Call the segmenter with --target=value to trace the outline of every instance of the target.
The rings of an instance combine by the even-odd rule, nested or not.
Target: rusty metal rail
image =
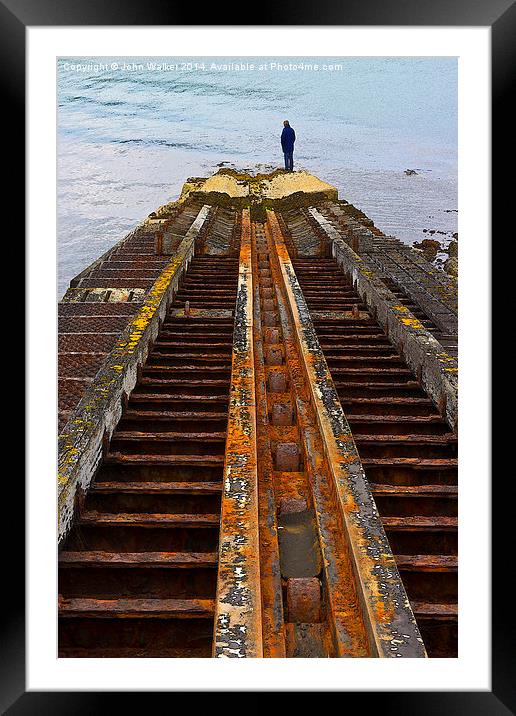
[[[238,284],[236,302],[230,394],[224,469],[217,594],[215,616],[214,656],[235,658],[263,656],[261,620],[258,508],[256,423],[256,410],[253,357],[253,287],[251,257],[251,233],[249,211],[243,210]]]
[[[263,540],[268,545],[271,540],[271,521],[276,520],[278,557],[268,590],[276,610],[272,615],[274,622],[282,621],[283,650],[286,657],[370,656],[369,641],[360,607],[347,546],[330,487],[328,462],[325,458],[316,418],[295,337],[295,330],[289,312],[276,255],[276,248],[268,231],[259,225],[256,229],[256,249],[260,292],[266,396],[263,404],[267,413],[262,428],[270,456],[261,452],[269,468],[264,487],[273,495],[267,499],[269,514],[261,524]],[[276,629],[264,636],[265,644],[270,645],[277,633]],[[273,601],[278,579],[282,590]],[[283,593],[281,613],[277,610]],[[281,644],[274,655],[280,655]]]
[[[323,580],[332,629],[335,656],[424,657],[425,651],[373,499],[364,476],[364,471],[326,363],[318,342],[306,304],[295,275],[275,212],[268,211],[269,250],[274,253],[278,268],[278,284],[282,286],[284,295],[284,327],[290,315],[290,352],[298,365],[292,376],[298,384],[304,382],[307,394],[303,402],[298,403],[298,412],[304,419],[302,439],[307,440],[306,464],[312,466],[310,481],[317,525],[317,532],[323,558]]]
[[[397,564],[429,656],[454,657],[457,653],[457,435],[453,433],[396,348],[373,317],[352,284],[351,277],[346,277],[334,259],[298,259],[294,260],[294,269],[308,307],[314,318],[316,332],[337,391],[340,404],[344,410]],[[324,304],[332,310],[318,311]],[[353,306],[359,311],[354,318]]]

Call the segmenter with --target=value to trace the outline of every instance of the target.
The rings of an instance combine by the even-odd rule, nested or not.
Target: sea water
[[[305,169],[337,187],[340,196],[364,211],[383,231],[408,243],[426,238],[430,229],[449,239],[457,227],[457,58],[314,58],[235,57],[221,58],[128,57],[78,58],[68,57],[58,60],[58,293],[61,298],[70,280],[160,205],[177,198],[187,176],[208,176],[222,166],[255,172],[284,166],[279,139],[285,118],[296,131],[294,169]]]

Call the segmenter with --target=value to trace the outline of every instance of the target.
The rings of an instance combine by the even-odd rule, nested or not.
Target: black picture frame
[[[200,7],[193,4],[174,4],[162,0],[40,0],[0,0],[0,78],[4,111],[4,143],[16,148],[14,160],[4,167],[4,237],[20,237],[24,213],[25,99],[25,31],[28,26],[132,25],[197,25],[201,13],[204,26],[245,24],[242,5],[232,1]],[[260,25],[451,26],[490,26],[492,35],[492,96],[493,178],[503,176],[503,169],[510,161],[513,115],[509,112],[511,81],[516,65],[516,5],[513,0],[372,0],[362,1],[302,3],[287,0],[280,4],[263,6],[253,12],[253,20],[259,15]],[[136,693],[52,692],[25,692],[25,631],[24,526],[22,517],[25,501],[23,482],[19,473],[16,480],[10,480],[13,490],[8,505],[17,506],[11,519],[3,521],[4,606],[2,613],[0,676],[0,706],[2,713],[67,715],[96,714],[122,709],[128,695],[131,707],[148,706],[149,694]],[[493,484],[492,691],[488,692],[367,692],[367,706],[398,715],[455,714],[496,716],[516,712],[516,686],[514,656],[512,600],[506,598],[510,582],[505,562],[510,550],[509,533],[511,501],[506,499],[503,479],[511,477],[507,472]],[[506,216],[512,183],[498,179],[492,198],[493,234]],[[345,696],[347,708],[363,704],[365,693],[349,692]],[[169,693],[152,693],[152,697],[171,698]],[[21,299],[18,292],[16,302],[22,316]],[[15,345],[13,333],[10,351]]]

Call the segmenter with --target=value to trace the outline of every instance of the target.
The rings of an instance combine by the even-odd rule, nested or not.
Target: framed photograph
[[[503,556],[505,515],[490,482],[490,283],[492,219],[501,219],[507,185],[491,195],[491,173],[510,142],[507,107],[513,70],[516,15],[513,3],[369,3],[363,6],[265,10],[259,25],[237,25],[212,7],[203,10],[203,25],[192,24],[194,8],[164,10],[160,4],[8,2],[0,4],[4,94],[13,146],[26,146],[27,386],[27,481],[9,480],[18,509],[9,524],[9,605],[5,620],[1,674],[3,713],[103,713],[116,692],[223,691],[345,691],[395,712],[506,714],[516,709],[506,589],[493,556]],[[20,234],[21,179],[7,182],[7,235]],[[8,172],[24,166],[19,156]]]

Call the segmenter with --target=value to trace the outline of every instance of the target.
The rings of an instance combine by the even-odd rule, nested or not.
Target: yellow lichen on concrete
[[[145,303],[141,308],[138,313],[129,325],[131,330],[129,337],[129,341],[119,340],[116,347],[117,354],[125,353],[129,354],[133,353],[151,320],[160,304],[163,295],[168,288],[183,260],[183,254],[175,256],[157,279],[149,293]],[[118,369],[114,365],[113,369]]]
[[[418,330],[425,330],[423,325],[416,317],[401,316],[400,321],[405,325]],[[391,308],[399,314],[410,314],[409,310],[406,306],[402,305],[396,305]]]
[[[424,330],[424,326],[423,325],[418,319],[414,318],[402,318],[400,319],[403,324],[412,328],[420,330]]]
[[[437,354],[438,359],[442,362],[453,361],[457,359],[444,352],[442,353]]]

